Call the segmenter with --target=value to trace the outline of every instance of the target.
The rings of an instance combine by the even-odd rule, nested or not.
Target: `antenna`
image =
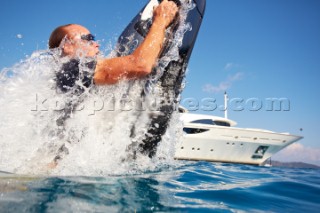
[[[228,101],[228,96],[226,91],[225,90],[224,97],[224,116],[227,120],[228,116],[228,105],[227,107]]]

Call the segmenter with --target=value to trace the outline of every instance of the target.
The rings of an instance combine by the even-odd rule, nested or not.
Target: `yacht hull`
[[[239,163],[259,165],[263,165],[264,162],[274,154],[291,144],[301,139],[301,137],[283,133],[277,133],[260,130],[254,130],[230,127],[214,126],[210,127],[203,125],[188,124],[190,125],[185,125],[185,129],[191,128],[201,129],[205,132],[190,134],[185,134],[182,140],[177,144],[175,158],[181,160],[193,160],[197,161],[201,160],[219,162]]]

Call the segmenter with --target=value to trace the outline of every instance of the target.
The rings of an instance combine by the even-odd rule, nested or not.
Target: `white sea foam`
[[[148,98],[144,102],[146,110],[141,110],[139,106],[140,95],[146,81],[137,81],[133,82],[123,81],[116,85],[93,88],[84,92],[80,97],[57,93],[55,83],[55,72],[60,68],[57,62],[59,52],[36,51],[28,58],[10,68],[2,69],[0,78],[0,170],[23,174],[68,175],[82,175],[95,176],[99,175],[133,173],[149,170],[153,170],[164,165],[173,164],[174,149],[175,143],[182,136],[182,128],[177,112],[173,113],[170,125],[159,146],[156,156],[152,159],[139,153],[135,160],[129,160],[128,146],[133,142],[130,137],[132,126],[137,128],[136,134],[143,136],[147,130],[142,127],[150,118],[150,113],[154,113],[150,107],[158,99],[156,90],[148,94]],[[161,77],[164,67],[172,60],[176,60],[178,56],[178,48],[182,41],[183,34],[191,27],[187,24],[181,24],[177,32],[167,57],[162,58],[159,62],[160,72],[150,80],[154,83]],[[56,121],[61,116],[61,111],[70,100],[78,101],[82,100],[66,122],[63,131]],[[62,144],[68,148],[69,154],[65,155],[56,168],[50,170],[47,165],[52,162]],[[191,9],[194,5],[186,4],[182,7],[180,21],[184,23],[186,12]]]

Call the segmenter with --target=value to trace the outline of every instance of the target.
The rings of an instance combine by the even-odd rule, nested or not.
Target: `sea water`
[[[0,212],[319,212],[320,204],[320,169],[298,169],[274,167],[264,167],[244,165],[201,162],[187,162],[181,161],[179,165],[134,175],[112,175],[101,177],[68,176],[62,177],[47,177],[21,176],[6,174],[0,175]]]

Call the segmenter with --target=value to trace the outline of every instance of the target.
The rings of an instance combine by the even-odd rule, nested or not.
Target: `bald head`
[[[85,56],[90,57],[96,56],[99,52],[99,44],[94,41],[94,37],[87,28],[80,25],[74,24],[69,24],[57,27],[51,34],[49,41],[49,48],[51,49],[56,48],[61,46],[64,55],[69,55],[67,56],[73,57],[77,55],[85,53]],[[63,42],[63,47],[60,43],[66,38],[65,42]]]
[[[74,24],[66,24],[68,25],[63,25],[56,28],[51,34],[49,40],[49,48],[55,48],[59,47],[61,42],[66,36],[69,38],[73,38],[76,33],[80,31],[86,33],[90,31],[84,27],[80,25]]]
[[[55,48],[59,47],[60,44],[64,37],[66,36],[67,32],[66,28],[69,26],[73,25],[71,24],[67,24],[69,25],[65,25],[57,27],[51,34],[49,40],[49,48]]]

